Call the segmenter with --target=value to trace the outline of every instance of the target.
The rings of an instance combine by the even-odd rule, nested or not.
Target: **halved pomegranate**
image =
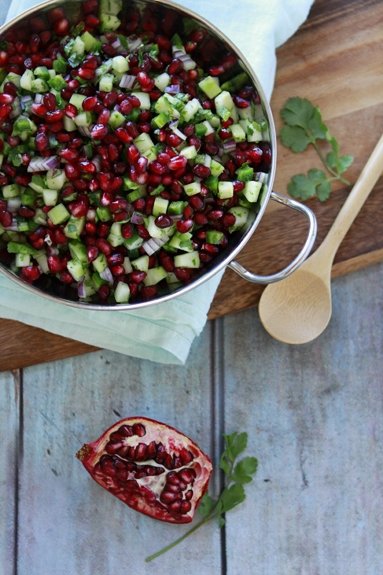
[[[192,521],[197,506],[207,489],[212,470],[211,460],[192,440],[176,429],[163,423],[143,417],[130,417],[117,422],[103,433],[100,438],[82,447],[76,455],[96,482],[134,509],[156,519],[173,523],[187,523]]]

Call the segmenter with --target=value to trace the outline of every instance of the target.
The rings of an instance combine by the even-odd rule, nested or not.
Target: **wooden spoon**
[[[272,337],[283,342],[293,344],[302,344],[313,340],[322,333],[330,321],[332,310],[331,285],[331,273],[333,261],[339,246],[374,186],[383,170],[383,135],[377,144],[322,244],[298,269],[285,279],[267,286],[262,294],[259,304],[259,313],[262,324]]]

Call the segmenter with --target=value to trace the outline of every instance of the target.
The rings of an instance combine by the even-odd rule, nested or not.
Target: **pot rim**
[[[226,249],[227,253],[218,263],[202,273],[189,283],[173,291],[150,300],[130,303],[118,303],[105,305],[89,302],[65,299],[45,291],[38,287],[24,281],[18,276],[0,263],[0,271],[11,280],[30,292],[54,302],[62,304],[79,309],[97,311],[132,311],[167,302],[184,295],[208,281],[221,272],[229,265],[249,241],[263,216],[271,196],[276,171],[277,151],[277,144],[276,131],[272,111],[261,84],[254,70],[243,53],[228,36],[206,18],[188,8],[183,7],[172,0],[133,0],[133,2],[141,4],[157,4],[178,11],[182,16],[191,17],[201,24],[211,33],[230,48],[238,57],[241,65],[249,76],[259,95],[262,107],[265,114],[268,126],[269,140],[272,149],[271,166],[259,206],[254,220],[235,246]],[[64,4],[64,0],[46,0],[30,8],[3,24],[0,28],[0,36],[25,19],[51,7]],[[70,0],[79,4],[84,0]]]

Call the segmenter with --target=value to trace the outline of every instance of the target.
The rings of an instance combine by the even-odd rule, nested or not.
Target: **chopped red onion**
[[[112,273],[108,266],[101,272],[99,273],[100,277],[106,281],[111,285],[112,285],[114,281]]]
[[[223,148],[224,152],[228,153],[236,150],[236,144],[234,140],[226,140],[223,144]]]
[[[85,285],[83,281],[82,281],[78,283],[77,290],[78,296],[80,299],[86,297],[86,290]]]
[[[142,224],[144,220],[143,216],[141,213],[133,211],[131,218],[131,223],[138,225]]]
[[[35,172],[52,170],[58,168],[60,163],[58,156],[51,156],[46,158],[37,156],[37,157],[32,158],[28,166],[27,171],[30,172]]]
[[[167,93],[173,94],[177,94],[181,92],[181,86],[177,84],[173,84],[173,85],[166,86],[164,91]]]
[[[162,238],[151,238],[143,243],[142,247],[147,254],[149,256],[153,254],[159,250],[169,239],[167,236],[166,239]]]
[[[136,76],[131,75],[125,73],[121,78],[119,85],[119,87],[129,90],[130,89],[132,89],[136,81]]]

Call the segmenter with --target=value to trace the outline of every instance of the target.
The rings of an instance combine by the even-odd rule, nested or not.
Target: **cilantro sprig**
[[[304,152],[312,144],[326,170],[312,168],[305,174],[298,174],[292,177],[288,185],[288,191],[291,196],[305,200],[316,196],[321,202],[326,200],[330,197],[332,182],[338,180],[349,187],[350,183],[342,174],[349,168],[354,158],[350,155],[341,155],[338,142],[335,137],[331,135],[328,128],[322,118],[319,108],[306,99],[298,97],[293,97],[288,99],[281,110],[281,117],[284,123],[280,133],[280,138],[283,145],[296,153]],[[323,142],[329,149],[327,153],[323,150]]]
[[[225,524],[225,514],[240,504],[245,500],[246,496],[244,485],[251,482],[258,466],[258,460],[254,457],[246,456],[239,460],[238,457],[243,453],[247,446],[248,437],[246,432],[234,432],[229,435],[224,435],[224,450],[220,458],[219,466],[224,475],[224,485],[218,497],[214,498],[207,494],[204,495],[199,506],[198,511],[202,519],[180,537],[168,545],[146,558],[145,562],[150,562],[171,549],[180,543],[205,524],[214,519],[216,519],[220,528]]]

